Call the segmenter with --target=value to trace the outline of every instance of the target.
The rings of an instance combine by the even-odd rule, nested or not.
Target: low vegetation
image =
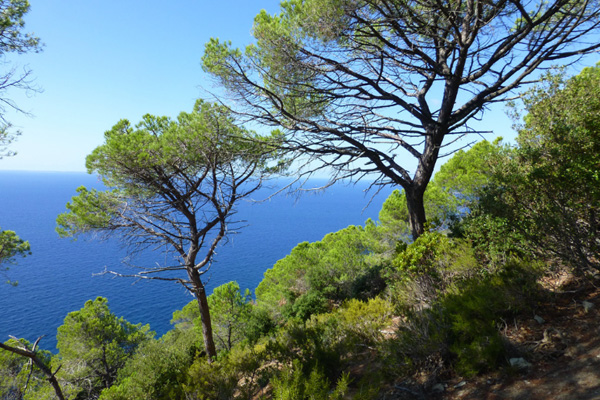
[[[368,220],[364,226],[351,226],[325,236],[320,242],[301,243],[267,271],[254,296],[233,281],[214,289],[208,299],[217,354],[212,358],[204,349],[200,311],[196,299],[173,315],[173,329],[159,339],[146,326],[133,325],[111,313],[106,299],[89,300],[81,310],[69,314],[58,331],[58,355],[38,351],[38,357],[51,367],[67,398],[112,400],[155,399],[242,399],[273,398],[278,400],[333,399],[378,399],[397,384],[425,376],[425,383],[435,382],[443,373],[469,377],[499,369],[511,370],[509,359],[527,356],[512,344],[501,328],[516,317],[533,314],[537,304],[549,295],[540,280],[559,267],[583,278],[596,273],[599,267],[600,163],[600,65],[568,80],[553,75],[546,80],[547,86],[535,88],[524,96],[526,115],[516,147],[482,141],[466,151],[458,151],[435,176],[424,197],[429,221],[428,230],[413,241],[409,240],[410,227],[403,192],[393,192],[382,207],[378,221]],[[2,399],[51,399],[56,394],[41,372],[13,353],[0,351],[0,391]],[[18,345],[11,339],[5,345]]]

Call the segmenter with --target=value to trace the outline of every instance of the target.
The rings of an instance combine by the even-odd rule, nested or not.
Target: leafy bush
[[[380,298],[375,298],[365,302],[354,299],[350,300],[334,312],[326,314],[314,315],[308,323],[309,326],[317,326],[324,327],[323,335],[331,343],[339,343],[344,349],[345,353],[359,350],[376,345],[383,340],[382,330],[390,325],[393,307],[390,303]]]
[[[292,319],[279,329],[275,337],[267,342],[266,348],[271,357],[284,364],[288,364],[295,360],[302,366],[304,373],[308,374],[313,369],[318,366],[326,372],[329,380],[336,380],[342,368],[342,357],[345,353],[344,345],[339,341],[335,335],[328,335],[328,327],[324,324],[314,323]]]
[[[398,347],[400,357],[410,358],[413,362],[422,364],[435,359],[436,355],[446,362],[452,362],[458,372],[467,376],[498,366],[504,358],[506,348],[497,326],[502,319],[533,308],[539,295],[539,290],[536,282],[538,271],[524,263],[512,260],[501,271],[485,276],[478,276],[457,282],[428,309],[410,314],[408,319],[400,329]]]
[[[257,302],[270,310],[271,314],[278,320],[296,317],[304,320],[315,314],[331,310],[333,305],[356,295],[363,296],[374,296],[381,282],[374,287],[364,288],[365,282],[378,282],[378,259],[371,257],[373,250],[376,246],[375,239],[371,231],[372,227],[350,226],[337,232],[326,235],[322,241],[312,243],[304,242],[296,246],[289,255],[277,262],[272,269],[267,270],[263,280],[256,289]]]
[[[267,348],[272,358],[292,367],[279,375],[273,386],[277,388],[275,398],[330,398],[317,393],[307,394],[307,388],[327,387],[329,389],[333,382],[338,382],[338,389],[346,387],[349,382],[342,372],[350,365],[373,361],[372,356],[384,340],[382,330],[391,324],[392,305],[380,297],[365,302],[354,299],[350,300],[333,312],[311,316],[308,321],[291,320],[279,330],[276,339],[267,343]],[[370,375],[376,373],[378,369],[374,366],[366,373]],[[369,390],[363,390],[365,396]]]
[[[287,319],[295,317],[301,320],[307,320],[311,315],[323,313],[327,312],[330,307],[329,300],[327,296],[327,291],[322,291],[312,290],[301,295],[291,304],[284,306],[282,313]]]
[[[254,345],[263,337],[273,333],[276,327],[275,323],[267,309],[256,304],[252,304],[251,311],[245,329],[245,336],[248,343]]]
[[[524,258],[531,254],[528,248],[529,244],[524,237],[515,231],[507,219],[492,215],[485,207],[490,207],[489,204],[484,206],[479,202],[469,215],[452,225],[452,237],[466,239],[471,243],[474,255],[478,263],[485,269],[491,272],[503,267],[511,258]],[[484,203],[493,197],[492,193],[493,189],[489,188],[481,192]]]
[[[195,356],[203,347],[200,334],[192,328],[184,329],[180,327],[170,331],[158,340],[151,340],[140,346],[133,357],[131,358],[120,372],[116,384],[101,393],[100,400],[144,400],[167,399],[186,399],[183,387],[187,380],[187,372],[193,361]]]
[[[299,362],[295,360],[290,367],[283,369],[279,375],[272,380],[274,398],[277,400],[340,400],[344,399],[344,395],[347,391],[349,382],[348,375],[342,375],[336,384],[334,389],[330,391],[330,383],[321,369],[317,365],[309,372],[307,376]]]
[[[387,275],[392,296],[400,309],[404,312],[430,306],[452,283],[465,278],[477,272],[478,265],[475,259],[469,242],[459,239],[452,239],[438,232],[426,232],[414,242],[408,245],[400,246],[399,251],[392,263],[392,268]]]
[[[185,389],[187,398],[214,400],[228,400],[233,398],[242,399],[253,399],[257,393],[267,382],[270,376],[270,369],[264,366],[267,360],[264,347],[254,347],[238,344],[232,348],[230,352],[220,354],[218,359],[209,364],[205,357],[197,357],[188,372],[188,379]]]
[[[528,242],[526,251],[543,259],[554,258],[582,272],[591,268],[600,269],[600,237],[598,229],[600,225],[600,94],[600,64],[595,67],[584,69],[579,75],[567,80],[560,75],[548,75],[542,83],[524,94],[522,98],[526,114],[517,139],[519,147],[507,153],[500,159],[493,172],[494,185],[482,202],[482,211],[494,217],[504,219],[513,231]]]

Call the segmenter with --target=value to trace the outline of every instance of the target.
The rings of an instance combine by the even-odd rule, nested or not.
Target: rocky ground
[[[412,385],[398,385],[388,393],[387,399],[486,400],[516,399],[527,400],[547,399],[558,400],[583,400],[600,399],[600,280],[577,279],[563,272],[544,281],[548,294],[545,300],[539,303],[533,315],[506,322],[503,332],[508,341],[519,356],[512,359],[513,366],[468,379],[457,376],[449,376],[425,387]]]
[[[513,360],[517,365],[498,372],[483,375],[470,380],[463,380],[457,377],[443,383],[444,391],[428,397],[447,400],[462,399],[466,400],[535,399],[574,400],[600,399],[600,289],[598,280],[576,279],[566,274],[560,274],[544,281],[549,295],[536,309],[534,315],[507,323],[504,329],[505,336],[519,351],[523,356],[523,360]]]

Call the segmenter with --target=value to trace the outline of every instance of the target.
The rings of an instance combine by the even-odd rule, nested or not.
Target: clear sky
[[[30,117],[12,112],[7,113],[6,118],[22,131],[22,135],[10,146],[18,155],[0,160],[0,170],[84,171],[85,156],[103,142],[103,133],[124,117],[136,124],[145,113],[175,117],[180,111],[190,111],[196,98],[207,97],[205,89],[211,90],[213,84],[203,73],[200,63],[205,43],[212,37],[230,40],[237,46],[244,46],[252,41],[251,30],[254,16],[263,8],[272,13],[279,11],[278,0],[251,1],[247,0],[147,0],[143,1],[125,0],[30,0],[31,10],[25,17],[25,31],[35,33],[45,44],[42,53],[12,56],[8,59],[20,67],[29,66],[43,92],[32,95],[12,89],[8,94],[19,106],[34,116]]]
[[[144,114],[175,116],[182,111],[190,111],[197,97],[207,97],[207,91],[215,88],[201,69],[200,61],[205,43],[212,37],[230,40],[237,46],[244,46],[252,41],[251,30],[254,16],[263,8],[272,13],[279,12],[278,0],[177,0],[169,1],[147,0],[142,2],[131,0],[30,0],[31,10],[25,17],[27,32],[34,32],[45,44],[43,52],[9,57],[13,65],[30,67],[43,93],[32,94],[13,90],[7,94],[18,106],[31,113],[32,117],[10,112],[5,117],[24,133],[10,146],[18,155],[0,160],[0,170],[83,171],[85,156],[103,142],[103,133],[124,117],[136,124]],[[485,114],[480,127],[495,131],[489,138],[502,136],[510,140],[514,137],[509,119],[505,116],[503,106],[497,105]]]

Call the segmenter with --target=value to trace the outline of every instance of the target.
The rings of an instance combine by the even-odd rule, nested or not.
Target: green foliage
[[[222,360],[218,359],[209,364],[205,358],[198,358],[189,369],[189,377],[188,384],[185,388],[186,395],[199,400],[228,400],[234,398],[234,394],[237,388],[240,377],[234,367],[229,362],[231,357],[226,357]]]
[[[414,365],[423,364],[437,357],[452,365],[462,375],[469,376],[494,368],[502,364],[505,359],[507,349],[499,331],[499,324],[505,319],[532,310],[535,306],[540,293],[537,283],[539,272],[525,263],[512,260],[503,269],[491,274],[475,276],[455,283],[428,308],[409,314],[408,318],[399,330],[397,346],[400,354],[404,355],[404,362]]]
[[[20,54],[32,51],[41,51],[41,46],[40,39],[29,33],[22,33],[25,24],[23,17],[29,11],[30,7],[29,1],[25,0],[4,0],[0,2],[0,54],[15,52]]]
[[[316,322],[312,323],[310,321],[302,322],[294,319],[289,321],[277,331],[276,336],[266,344],[267,351],[271,354],[273,358],[286,365],[296,360],[302,367],[303,374],[308,375],[312,369],[320,367],[330,381],[336,380],[343,368],[342,358],[345,353],[345,344],[338,340],[337,332],[333,332],[327,325]]]
[[[333,390],[330,390],[330,384],[327,378],[321,369],[317,367],[313,368],[307,376],[299,362],[295,360],[290,367],[283,369],[279,375],[272,380],[274,399],[279,400],[342,400],[348,389],[349,379],[348,375],[342,375],[336,384]]]
[[[265,162],[273,155],[268,150],[274,150],[269,144],[276,141],[278,134],[274,131],[271,137],[262,137],[235,125],[233,118],[224,107],[198,100],[195,105],[192,113],[180,113],[176,122],[168,118],[147,115],[134,127],[126,120],[121,121],[105,134],[105,145],[96,148],[85,160],[89,172],[97,172],[112,186],[121,187],[135,193],[139,190],[140,183],[144,182],[144,189],[151,190],[161,186],[159,182],[152,183],[152,179],[159,180],[163,173],[175,172],[182,167],[190,175],[201,173],[210,163],[217,163],[225,166],[234,161],[241,164],[258,163],[259,167],[266,168]]]
[[[24,257],[31,254],[29,242],[22,240],[14,231],[6,230],[0,230],[0,273],[5,273],[8,269],[8,264],[16,264],[16,257]],[[8,279],[6,283],[16,285],[16,282],[12,282]]]
[[[400,251],[392,264],[399,274],[409,279],[426,275],[435,279],[441,279],[441,275],[448,271],[452,273],[467,271],[474,268],[474,260],[471,253],[469,244],[461,240],[452,239],[438,232],[427,232],[421,236],[414,242],[407,246],[404,251]]]
[[[314,314],[324,313],[328,311],[330,307],[329,300],[326,293],[315,291],[310,291],[301,295],[295,299],[291,305],[285,307],[282,314],[287,318],[295,317],[301,320],[305,320]]]
[[[58,375],[59,380],[72,391],[88,398],[97,397],[103,389],[110,387],[116,380],[118,371],[124,366],[127,360],[132,356],[139,345],[151,339],[154,333],[149,330],[149,326],[135,325],[115,316],[109,309],[107,300],[99,296],[95,301],[88,300],[81,310],[69,313],[65,319],[64,324],[58,328],[57,337],[57,347],[59,351],[57,358],[53,360],[53,366],[62,366]]]
[[[473,375],[482,371],[496,367],[504,360],[505,348],[499,332],[498,323],[504,318],[534,309],[536,302],[536,297],[539,291],[536,284],[537,274],[533,270],[513,261],[507,265],[505,269],[498,273],[483,279],[472,279],[458,286],[458,290],[445,296],[440,303],[441,312],[449,327],[449,349],[457,358],[456,365],[457,371],[464,375]]]
[[[383,204],[378,216],[380,229],[384,237],[388,239],[387,244],[389,248],[393,250],[399,241],[410,242],[410,229],[408,219],[408,213],[406,201],[406,197],[403,191],[395,189],[388,197]]]
[[[249,320],[252,307],[250,303],[251,297],[251,292],[247,289],[242,296],[239,285],[235,282],[229,282],[214,289],[213,293],[209,296],[208,300],[209,306],[212,312],[213,331],[216,338],[223,348],[230,350],[234,344],[242,340],[245,336],[246,326]]]
[[[188,378],[188,370],[194,360],[195,355],[202,347],[201,335],[192,329],[175,328],[158,340],[148,340],[141,344],[133,355],[119,372],[117,382],[109,388],[102,391],[100,400],[131,400],[186,399],[184,388]]]
[[[438,232],[426,232],[414,242],[406,246],[401,246],[397,255],[392,263],[392,268],[388,272],[387,276],[391,293],[400,310],[407,312],[415,308],[428,307],[454,283],[471,275],[478,272],[479,267],[475,259],[470,243],[461,239],[452,239]]]
[[[254,303],[253,303],[248,321],[245,327],[245,336],[249,344],[256,344],[263,336],[267,336],[273,333],[276,327],[275,322],[271,317],[269,310]]]
[[[296,246],[289,255],[277,262],[273,268],[265,272],[265,277],[256,290],[257,302],[268,307],[275,316],[294,316],[304,319],[315,313],[321,313],[331,308],[331,303],[362,295],[371,296],[370,290],[365,290],[365,280],[377,283],[377,260],[371,257],[375,241],[366,227],[350,226],[348,228],[326,235],[322,241],[311,243],[305,242]]]
[[[310,380],[313,388],[329,388],[336,380],[341,391],[349,383],[343,373],[348,366],[373,361],[367,348],[376,353],[384,339],[382,330],[391,324],[392,305],[378,297],[365,302],[354,299],[347,302],[333,312],[315,315],[305,322],[301,322],[295,319],[289,321],[279,329],[275,338],[267,342],[266,347],[272,358],[292,368],[278,375],[274,383],[276,398],[301,398],[308,396],[306,391]],[[378,367],[374,367],[365,373],[369,375],[377,373]]]
[[[237,343],[251,336],[256,337],[261,330],[267,329],[264,325],[270,324],[259,311],[253,312],[254,306],[250,303],[251,294],[248,288],[242,296],[238,282],[229,282],[214,289],[212,294],[208,298],[208,303],[211,310],[211,316],[213,331],[219,349],[230,350]],[[197,300],[193,300],[182,309],[174,312],[172,323],[181,328],[192,325],[197,332],[201,332],[201,322]]]
[[[72,201],[67,204],[67,212],[60,214],[57,218],[57,226],[56,230],[60,237],[75,237],[80,234],[96,229],[102,229],[108,227],[112,218],[118,217],[118,211],[120,204],[119,194],[115,191],[100,192],[95,189],[89,190],[82,186],[77,188],[78,195],[72,198]]]
[[[307,326],[323,329],[323,337],[326,342],[336,346],[343,354],[357,352],[363,348],[374,347],[384,340],[382,330],[390,325],[393,308],[390,303],[380,298],[374,298],[365,302],[355,299],[351,299],[333,312],[313,316]]]
[[[27,395],[31,393],[35,393],[46,380],[44,373],[34,364],[32,377],[27,382],[31,369],[30,359],[5,350],[0,350],[0,399],[5,400],[13,400],[22,399]],[[26,339],[19,339],[18,342],[14,339],[10,339],[4,343],[12,348],[22,346],[31,348],[31,344]],[[38,350],[36,354],[39,359],[47,365],[50,365],[51,353],[44,350],[40,351]],[[25,392],[25,385],[28,382],[28,390]]]
[[[560,76],[548,75],[544,82],[523,95],[524,108],[527,113],[518,135],[519,148],[505,153],[494,170],[494,184],[481,200],[482,213],[505,220],[516,236],[527,242],[526,249],[532,255],[544,258],[555,257],[581,271],[590,268],[600,268],[597,255],[600,251],[600,241],[597,228],[600,224],[600,121],[600,66],[584,69],[581,74],[566,81]]]
[[[491,271],[501,269],[512,257],[525,258],[532,253],[527,248],[529,243],[517,232],[506,218],[493,215],[486,208],[491,206],[490,200],[491,188],[482,193],[483,201],[487,204],[484,208],[480,203],[476,204],[473,211],[463,219],[454,224],[452,231],[452,236],[465,239],[471,243],[475,257],[482,267]]]
[[[265,365],[269,360],[264,348],[260,346],[253,347],[238,343],[227,353],[221,353],[217,359],[210,363],[204,358],[200,357],[195,360],[188,373],[189,378],[185,388],[187,398],[202,399],[219,399],[228,400],[234,398],[248,400],[255,398],[257,394],[267,383],[271,375],[271,368]]]
[[[435,175],[432,184],[442,190],[447,195],[446,202],[450,204],[450,213],[463,213],[478,199],[480,191],[489,184],[492,168],[497,158],[506,148],[502,143],[502,138],[498,138],[491,143],[487,140],[483,140],[477,143],[468,150],[460,150],[453,155],[447,162],[441,165],[440,169]]]

